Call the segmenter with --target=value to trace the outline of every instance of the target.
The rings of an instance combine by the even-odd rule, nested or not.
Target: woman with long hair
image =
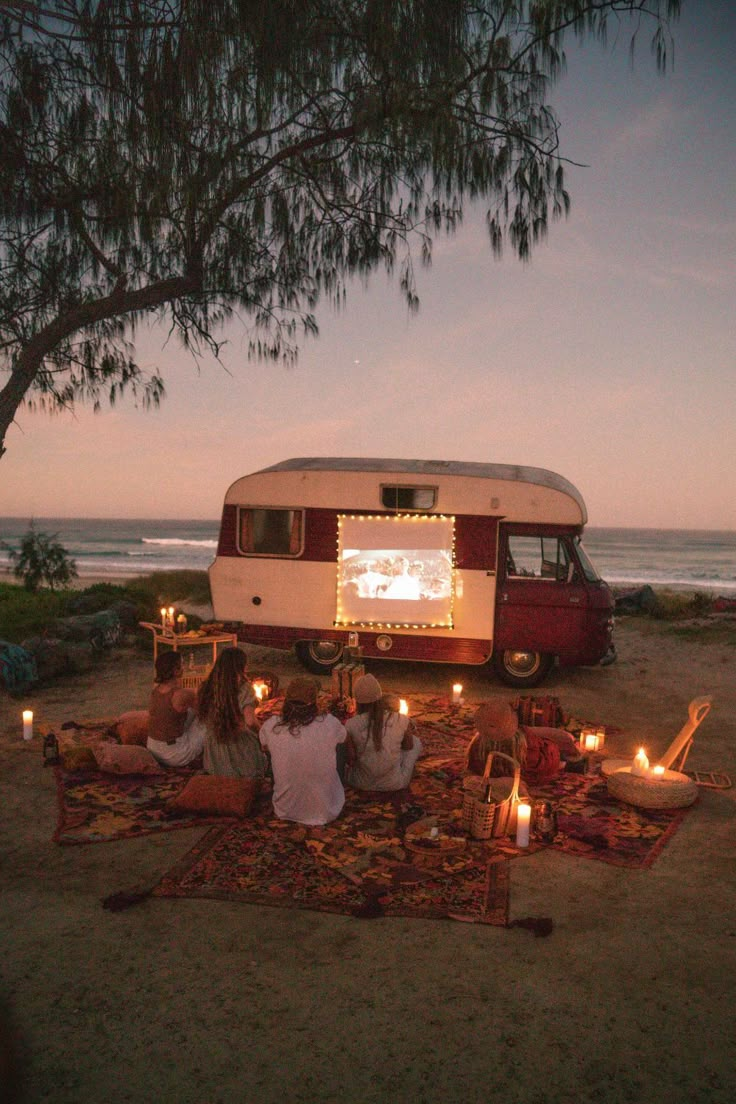
[[[232,646],[221,651],[209,675],[199,690],[194,727],[202,736],[204,747],[204,768],[210,774],[229,777],[263,778],[266,764],[258,740],[254,690],[246,675],[246,653],[242,650]]]
[[[410,719],[390,707],[378,681],[373,675],[367,674],[357,680],[353,689],[357,710],[356,715],[347,721],[348,745],[347,752],[348,766],[347,780],[355,789],[389,791],[401,790],[409,785],[416,762],[422,751],[422,745]]]
[[[273,803],[275,815],[279,818],[309,825],[325,824],[335,819],[343,808],[345,793],[337,768],[337,748],[346,740],[346,730],[332,713],[320,714],[317,703],[317,686],[314,680],[302,677],[292,680],[287,687],[281,715],[267,719],[260,730],[260,743],[270,756],[274,780]]]

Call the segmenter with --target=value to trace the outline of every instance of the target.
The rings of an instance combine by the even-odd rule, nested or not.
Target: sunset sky
[[[320,337],[304,344],[296,368],[248,363],[246,334],[235,325],[228,330],[223,367],[213,362],[198,367],[161,330],[138,342],[141,363],[163,369],[168,396],[159,412],[137,410],[128,402],[96,415],[80,406],[74,416],[19,413],[0,464],[0,516],[218,518],[226,487],[240,476],[288,457],[341,455],[463,460],[534,465],[562,473],[582,491],[593,526],[736,529],[736,7],[726,0],[686,0],[675,37],[674,71],[660,77],[643,36],[631,70],[626,33],[605,45],[568,43],[568,71],[550,98],[562,121],[562,152],[585,167],[567,169],[573,209],[568,220],[555,224],[527,266],[507,254],[500,263],[491,257],[480,211],[470,212],[456,237],[437,241],[432,268],[419,273],[420,312],[408,317],[397,287],[381,274],[352,287],[343,313],[319,309]]]

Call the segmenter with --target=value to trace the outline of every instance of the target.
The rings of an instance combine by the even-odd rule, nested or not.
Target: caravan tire
[[[344,646],[340,641],[317,640],[309,640],[307,641],[299,641],[295,646],[295,651],[298,659],[307,670],[315,674],[321,675],[330,673],[335,666],[340,663],[343,657]]]
[[[538,685],[547,675],[554,661],[554,656],[543,653],[513,649],[506,650],[493,653],[492,660],[493,668],[499,678],[507,685],[518,688],[532,688]]]

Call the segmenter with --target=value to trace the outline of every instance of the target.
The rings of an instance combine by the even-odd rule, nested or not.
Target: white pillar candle
[[[530,834],[531,807],[528,803],[520,803],[517,807],[517,818],[516,845],[519,847],[525,847],[529,846]]]
[[[454,704],[460,703],[463,687],[461,683],[454,683],[452,689],[452,700]]]
[[[166,627],[167,621],[167,612],[166,608],[161,608],[160,612],[161,618],[161,624],[163,629],[167,628]]]
[[[22,714],[23,726],[23,736],[24,740],[31,740],[33,736],[33,712],[30,710],[24,710]]]
[[[403,715],[408,715],[409,711],[408,704],[405,699],[400,699],[399,704],[399,713]]]
[[[175,622],[174,615],[175,611],[173,606],[168,608],[168,626],[173,630],[175,626]]]
[[[646,755],[644,748],[640,748],[633,761],[631,769],[631,774],[646,777],[649,770],[649,761]]]

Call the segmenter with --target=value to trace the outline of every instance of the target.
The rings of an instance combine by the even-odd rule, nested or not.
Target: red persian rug
[[[536,853],[543,847],[628,868],[648,867],[655,859],[690,810],[638,810],[611,799],[600,774],[564,774],[544,786],[529,787],[531,798],[549,799],[557,815],[558,832],[552,843],[535,841],[523,852],[508,838],[483,842],[467,839],[460,826],[464,754],[473,732],[473,706],[450,706],[446,699],[412,696],[411,711],[424,747],[410,790],[389,797],[348,791],[344,811],[334,823],[314,829],[274,819],[269,796],[264,792],[246,820],[203,818],[169,810],[168,800],[181,790],[191,771],[174,771],[143,777],[106,776],[99,772],[56,769],[60,813],[55,839],[62,844],[87,843],[210,824],[200,841],[145,894],[119,894],[107,901],[109,908],[123,907],[142,896],[215,898],[360,915],[443,917],[501,926],[508,923],[508,859]],[[465,845],[440,856],[407,847],[407,829],[427,816],[435,819],[445,839],[462,839]]]

